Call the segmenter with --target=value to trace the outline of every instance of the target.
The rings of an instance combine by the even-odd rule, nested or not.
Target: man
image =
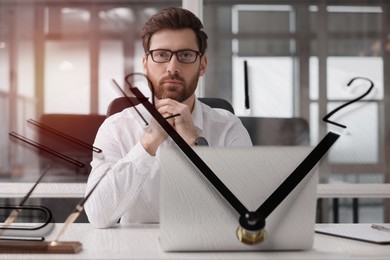
[[[143,28],[142,39],[145,52],[143,59],[144,72],[151,81],[155,96],[156,109],[165,117],[178,114],[180,115],[167,120],[190,146],[195,146],[200,138],[205,138],[210,146],[252,146],[251,141],[248,133],[239,119],[229,112],[222,109],[213,109],[197,100],[194,93],[200,76],[204,76],[207,65],[207,58],[205,54],[207,46],[207,36],[199,19],[193,14],[187,10],[179,8],[168,8],[162,10],[150,18]],[[90,222],[97,227],[103,228],[112,226],[120,219],[122,223],[134,223],[159,222],[159,176],[160,172],[159,153],[161,147],[172,147],[173,142],[142,105],[137,105],[138,110],[145,116],[150,124],[146,126],[133,108],[129,108],[108,118],[99,129],[94,144],[103,150],[103,157],[95,155],[91,163],[92,169],[87,185],[87,192],[91,190],[100,178],[107,173],[90,197],[85,206],[86,213]]]

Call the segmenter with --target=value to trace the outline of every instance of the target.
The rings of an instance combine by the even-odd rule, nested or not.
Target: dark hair
[[[143,27],[141,36],[143,45],[145,52],[149,51],[150,45],[150,40],[153,34],[158,31],[162,29],[183,29],[188,28],[193,30],[196,36],[198,44],[199,50],[203,56],[207,48],[207,34],[203,30],[203,26],[200,20],[191,12],[185,9],[174,7],[169,7],[161,10],[157,13],[150,17]]]

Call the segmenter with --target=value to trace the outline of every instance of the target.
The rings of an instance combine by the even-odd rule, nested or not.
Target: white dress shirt
[[[152,156],[145,151],[140,141],[147,127],[134,108],[128,108],[123,111],[113,115],[106,119],[99,129],[93,145],[103,150],[102,154],[94,154],[91,164],[92,168],[87,184],[88,193],[106,171],[107,173],[85,204],[85,210],[91,225],[102,228],[113,226],[120,219],[121,223],[144,223],[159,222],[159,174],[160,170],[159,157],[160,148],[157,151],[156,156]],[[198,135],[206,138],[210,146],[220,147],[239,146],[252,146],[249,134],[238,117],[223,109],[213,109],[196,99],[192,116]],[[137,108],[149,123],[152,117],[141,104]],[[169,137],[160,147],[172,146],[173,142]]]

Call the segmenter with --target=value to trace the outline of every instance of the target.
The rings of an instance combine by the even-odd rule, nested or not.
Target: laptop
[[[160,240],[161,248],[165,251],[248,251],[271,250],[306,250],[311,249],[313,244],[316,209],[318,174],[315,166],[298,185],[279,205],[267,218],[265,229],[268,234],[266,240],[256,245],[250,245],[244,244],[238,240],[236,233],[239,223],[239,215],[209,182],[184,154],[181,150],[177,149],[166,149],[161,151],[161,165],[160,228]],[[195,151],[248,210],[255,211],[265,200],[307,156],[311,151],[313,147],[303,146],[258,146],[242,148],[229,148],[195,147]]]

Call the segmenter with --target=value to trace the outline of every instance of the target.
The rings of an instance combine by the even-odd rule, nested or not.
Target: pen
[[[381,225],[373,224],[372,223],[371,228],[376,229],[380,231],[383,231],[390,232],[390,227],[383,226]]]

